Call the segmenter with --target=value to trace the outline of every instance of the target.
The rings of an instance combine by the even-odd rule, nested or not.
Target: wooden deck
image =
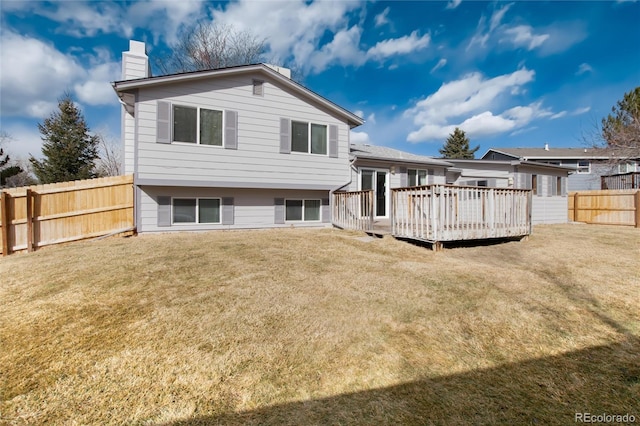
[[[390,219],[376,220],[373,215],[373,191],[346,192],[334,195],[334,218],[350,218],[333,223],[342,228],[362,230],[371,234],[382,235],[390,234],[397,238],[414,240],[433,244],[434,249],[440,248],[444,242],[524,237],[531,233],[531,191],[518,189],[467,187],[447,185],[430,185],[426,186],[391,189],[391,212]]]

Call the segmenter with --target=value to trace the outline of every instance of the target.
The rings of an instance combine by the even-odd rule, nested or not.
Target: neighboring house
[[[503,188],[532,189],[532,209],[531,216],[533,224],[549,223],[568,223],[568,201],[567,197],[569,174],[575,170],[569,167],[522,160],[501,161],[491,160],[476,160],[446,159],[455,166],[447,171],[447,183],[458,185]]]
[[[123,53],[123,80],[114,82],[113,86],[122,103],[122,128],[125,151],[125,173],[134,173],[136,225],[139,232],[176,230],[201,230],[298,226],[330,226],[330,193],[350,183],[349,131],[364,123],[362,119],[290,79],[288,70],[261,64],[151,77],[144,43],[131,41],[129,51]]]
[[[501,160],[505,161],[516,160],[532,161],[564,166],[572,167],[577,171],[568,177],[568,191],[595,190],[601,189],[601,176],[640,171],[640,159],[628,161],[618,164],[612,161],[607,153],[603,149],[587,148],[550,148],[546,144],[544,148],[490,148],[482,158],[484,160]]]

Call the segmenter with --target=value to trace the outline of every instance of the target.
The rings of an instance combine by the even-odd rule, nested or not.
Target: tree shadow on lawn
[[[244,412],[196,417],[169,423],[174,426],[184,426],[214,424],[294,425],[357,424],[533,424],[575,424],[577,413],[634,415],[636,422],[640,421],[640,338],[628,335],[625,341],[537,359],[454,375],[425,379],[385,388],[369,390],[319,399],[282,404]]]

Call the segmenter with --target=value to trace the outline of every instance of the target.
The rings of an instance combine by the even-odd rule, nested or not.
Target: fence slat
[[[602,224],[640,227],[640,201],[637,200],[640,195],[640,190],[636,189],[634,190],[605,190],[583,191],[574,192],[570,193],[568,198],[569,206],[569,219],[576,222],[582,222],[590,224]]]

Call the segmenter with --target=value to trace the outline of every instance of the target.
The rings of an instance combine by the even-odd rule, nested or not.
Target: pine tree
[[[23,172],[22,168],[16,165],[9,165],[10,159],[9,155],[4,153],[4,151],[0,146],[0,187],[5,187],[7,179],[16,175]],[[9,135],[3,132],[0,132],[0,144],[1,144],[10,139]]]
[[[41,183],[50,183],[86,179],[95,177],[95,166],[94,162],[98,157],[98,146],[99,138],[89,134],[89,129],[81,112],[74,104],[71,98],[67,93],[58,103],[59,111],[55,111],[49,118],[45,119],[43,124],[38,124],[39,129],[42,136],[43,144],[42,151],[44,158],[40,161],[31,156],[29,160],[33,166],[35,175]]]
[[[465,132],[456,127],[453,133],[449,135],[443,147],[439,151],[443,158],[470,159],[475,159],[475,152],[479,149],[479,145],[472,149],[469,146],[469,139],[466,137]]]
[[[611,148],[620,157],[627,157],[632,158],[640,155],[640,86],[624,94],[622,99],[611,109],[612,113],[602,120],[602,137],[606,143],[608,148]]]

